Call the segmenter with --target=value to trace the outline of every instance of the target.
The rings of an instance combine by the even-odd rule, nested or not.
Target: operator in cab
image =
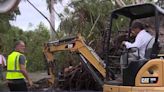
[[[131,27],[131,32],[134,37],[135,35],[135,41],[132,43],[127,41],[123,41],[123,43],[126,47],[127,49],[135,47],[138,48],[139,52],[139,55],[141,59],[144,59],[146,47],[149,42],[152,38],[152,37],[145,29],[142,23],[140,22],[134,22]]]
[[[137,48],[137,51],[136,51],[132,53],[125,53],[125,54],[121,56],[120,60],[121,70],[121,76],[123,73],[123,69],[126,67],[127,63],[128,63],[128,64],[134,60],[139,59],[137,58],[141,59],[144,59],[145,57],[145,51],[147,46],[149,42],[149,41],[154,37],[150,35],[145,29],[144,25],[140,22],[136,21],[137,22],[133,22],[131,28],[131,35],[135,37],[135,41],[133,42],[123,41],[122,43],[126,48],[127,49],[133,48]],[[128,60],[128,62],[126,61]],[[128,56],[128,59],[127,58]]]

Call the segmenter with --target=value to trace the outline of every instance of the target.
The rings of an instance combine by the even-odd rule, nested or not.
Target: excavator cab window
[[[128,40],[128,36],[129,32],[128,34],[129,27],[128,23],[130,22],[129,18],[128,18],[124,16],[116,15],[112,16],[114,17],[112,21],[113,23],[111,31],[111,39],[112,37],[111,43],[109,47],[109,51],[108,58],[109,56],[109,61],[111,61],[109,65],[110,69],[113,70],[114,73],[116,74],[120,74],[120,57],[124,51],[123,52],[124,48],[122,44],[122,41]]]

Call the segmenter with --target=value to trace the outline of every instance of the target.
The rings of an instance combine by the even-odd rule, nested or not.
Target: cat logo
[[[74,47],[75,45],[75,43],[70,43],[72,44],[67,44],[65,48],[68,48],[69,49]]]
[[[144,84],[152,84],[157,83],[158,79],[158,77],[142,77],[141,79],[141,83]]]

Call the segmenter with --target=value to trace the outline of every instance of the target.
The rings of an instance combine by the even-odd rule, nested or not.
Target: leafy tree
[[[12,29],[9,21],[11,20],[15,20],[15,17],[20,14],[19,8],[18,8],[14,11],[9,13],[1,14],[0,15],[0,48],[2,51],[0,52],[7,51],[9,50],[3,46],[5,45],[3,44],[6,44],[6,40],[9,40],[10,37],[6,34],[11,30],[14,30],[18,28],[14,27]],[[6,38],[8,39],[5,39]]]
[[[7,13],[3,14],[0,14],[0,33],[3,33],[9,30],[10,26],[9,20],[10,21],[11,20],[15,20],[16,16],[21,14],[20,13],[19,8],[18,7],[14,12]]]
[[[23,36],[23,32],[20,28],[13,26],[11,26],[9,30],[4,34],[2,34],[1,38],[2,36],[1,44],[2,46],[1,51],[6,54],[9,54],[13,49],[13,45],[16,40],[23,40],[26,38]]]
[[[37,28],[33,31],[31,31],[25,32],[25,36],[27,37],[26,45],[27,43],[27,57],[29,61],[29,67],[30,65],[29,70],[32,71],[43,70],[45,67],[43,52],[42,53],[43,44],[48,41],[49,37],[50,38],[48,30],[43,23],[40,23]]]
[[[106,0],[80,0],[76,1],[72,1],[72,2],[69,6],[73,8],[75,10],[71,13],[68,14],[70,14],[68,18],[63,19],[60,26],[61,31],[64,31],[66,35],[74,35],[78,33],[81,33],[85,38],[90,45],[94,45],[95,48],[96,46],[96,44],[100,42],[97,41],[102,41],[98,39],[102,39],[102,36],[106,27],[106,21],[110,12],[114,9],[114,4],[113,6],[112,1]]]
[[[17,27],[11,26],[11,27],[5,34],[1,34],[1,38],[0,42],[1,50],[2,53],[8,55],[13,51],[13,45],[17,40],[21,40],[25,41],[26,45],[26,52],[28,53],[25,53],[27,57],[28,63],[28,67],[29,65],[28,69],[31,71],[35,71],[44,70],[45,66],[44,61],[43,51],[42,53],[43,44],[48,41],[50,37],[49,36],[48,28],[42,23],[40,23],[36,29],[32,31],[33,30],[29,31],[31,30],[27,31],[24,31]]]

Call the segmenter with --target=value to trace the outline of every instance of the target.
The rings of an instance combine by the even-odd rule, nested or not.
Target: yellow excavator
[[[163,17],[164,13],[164,10],[153,4],[147,3],[145,4],[133,5],[120,8],[120,9],[115,10],[111,13],[110,26],[108,33],[105,40],[106,40],[104,45],[105,47],[105,51],[104,49],[105,57],[103,61],[97,54],[96,54],[92,48],[85,44],[85,43],[83,39],[79,34],[78,36],[60,40],[53,41],[45,43],[43,51],[48,63],[49,63],[49,71],[51,74],[53,79],[52,82],[55,82],[55,73],[53,65],[52,65],[54,61],[54,55],[56,52],[63,51],[67,51],[76,52],[80,56],[82,60],[82,64],[84,65],[87,70],[89,70],[92,75],[97,82],[103,87],[103,91],[106,92],[164,92],[164,74],[163,76],[164,68],[164,62],[163,58],[164,54],[161,53],[159,54],[160,51],[163,46],[160,46],[159,36],[161,30],[160,29],[160,17]],[[109,56],[110,52],[109,51],[111,34],[113,30],[112,29],[112,24],[114,20],[119,19],[119,15],[127,18],[130,20],[129,27],[133,21],[146,18],[153,17],[154,19],[154,38],[151,39],[147,45],[147,47],[145,53],[145,59],[141,59],[139,58],[130,63],[128,63],[128,59],[126,60],[127,64],[125,69],[123,71],[123,75],[122,77],[123,81],[115,81],[116,77],[110,70],[109,63],[110,63],[109,58],[112,56]],[[130,38],[130,26],[127,37],[128,38]],[[131,53],[131,51],[127,51],[123,53]],[[97,70],[99,74],[95,71],[95,69]],[[99,76],[100,73],[102,77]]]
[[[105,78],[106,74],[105,66],[106,68],[106,66],[103,60],[95,53],[93,49],[85,44],[84,40],[80,34],[78,36],[74,37],[72,37],[65,39],[54,41],[50,41],[52,42],[45,43],[43,51],[47,61],[49,65],[49,70],[51,74],[50,75],[54,76],[51,78],[55,78],[55,73],[54,68],[55,66],[53,65],[54,59],[54,54],[60,51],[67,51],[76,52],[81,58],[83,62],[81,63],[83,64],[88,68],[98,81],[101,84],[103,84],[102,80],[101,80],[95,72],[90,65],[90,64],[94,66],[103,77]],[[55,79],[53,79],[52,82],[55,82]]]
[[[148,3],[144,4],[134,5],[123,7],[119,9],[115,10],[111,13],[110,21],[109,30],[107,33],[104,45],[104,60],[103,60],[96,54],[92,48],[87,45],[81,35],[64,39],[53,41],[48,42],[44,44],[43,52],[45,56],[46,60],[48,64],[48,69],[49,73],[51,76],[51,83],[54,84],[56,83],[56,73],[54,64],[55,62],[54,55],[56,52],[63,51],[68,51],[75,52],[81,57],[82,61],[82,65],[84,65],[87,70],[89,70],[92,75],[97,82],[102,86],[103,90],[103,92],[164,92],[164,61],[163,59],[164,55],[160,49],[164,47],[161,43],[159,37],[160,39],[160,31],[164,31],[160,29],[160,19],[164,14],[164,10],[156,5]],[[114,73],[112,72],[111,71],[109,65],[110,65],[110,61],[109,60],[111,56],[109,56],[110,54],[109,50],[110,46],[111,34],[113,31],[112,25],[116,19],[119,19],[119,16],[128,18],[130,20],[129,25],[129,27],[133,21],[146,18],[153,17],[154,21],[154,39],[151,39],[148,44],[145,53],[145,59],[141,59],[139,58],[130,63],[128,63],[128,59],[125,61],[127,62],[126,67],[123,71],[123,75],[122,77],[123,81],[115,81],[116,77]],[[0,13],[5,13],[9,11],[18,4],[19,0],[5,0],[1,2],[7,2],[10,7],[8,8],[0,7],[1,8],[5,8],[4,9],[4,11],[0,11]],[[129,28],[127,38],[130,38],[130,27]],[[131,53],[131,51],[127,51],[123,53]],[[13,1],[14,3],[10,2]]]

